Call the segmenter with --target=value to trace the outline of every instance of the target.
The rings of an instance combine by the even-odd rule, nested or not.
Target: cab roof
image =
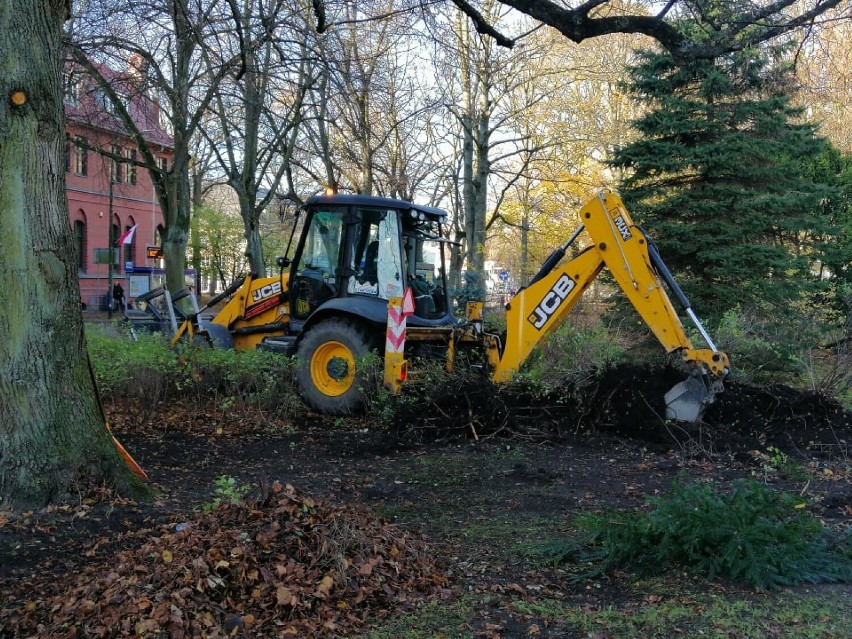
[[[315,195],[307,200],[306,205],[311,207],[322,206],[363,206],[368,207],[391,208],[405,210],[413,210],[424,213],[432,217],[437,217],[442,222],[447,216],[447,212],[439,208],[420,205],[403,200],[374,196],[343,194],[335,195]]]

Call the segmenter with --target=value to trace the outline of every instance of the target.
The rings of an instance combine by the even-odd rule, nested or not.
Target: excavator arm
[[[509,301],[506,314],[507,332],[502,352],[498,355],[492,347],[490,355],[494,381],[502,382],[510,379],[540,342],[563,322],[601,271],[606,267],[641,317],[667,352],[680,351],[683,358],[693,369],[691,376],[666,394],[667,417],[682,421],[696,421],[718,391],[722,391],[722,380],[730,368],[727,354],[718,351],[691,308],[689,302],[662,261],[654,245],[641,228],[634,224],[620,198],[611,192],[592,199],[580,211],[581,225],[569,239],[550,256],[530,284]],[[695,348],[687,335],[662,282],[668,285],[700,332],[708,348]],[[564,255],[584,229],[594,243],[562,265]]]

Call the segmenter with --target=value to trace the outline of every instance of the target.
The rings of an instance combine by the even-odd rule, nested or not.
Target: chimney
[[[128,59],[128,72],[131,77],[138,80],[143,80],[147,77],[148,69],[148,63],[139,53],[133,53]]]

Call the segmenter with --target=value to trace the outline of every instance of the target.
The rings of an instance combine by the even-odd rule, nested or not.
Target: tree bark
[[[32,507],[56,501],[96,484],[112,484],[123,494],[139,496],[148,492],[122,460],[105,425],[87,352],[80,308],[74,244],[68,220],[63,156],[65,152],[61,74],[61,31],[67,8],[65,0],[21,0],[0,5],[0,60],[4,60],[0,81],[0,279],[0,446],[0,506]]]

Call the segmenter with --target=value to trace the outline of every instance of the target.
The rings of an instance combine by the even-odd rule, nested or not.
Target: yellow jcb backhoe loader
[[[272,350],[297,357],[297,382],[304,400],[317,411],[342,415],[359,409],[364,399],[357,361],[372,349],[384,354],[385,384],[397,393],[408,376],[408,363],[425,354],[444,358],[451,367],[460,348],[483,351],[495,383],[510,380],[538,344],[562,322],[605,266],[666,351],[679,351],[693,373],[665,395],[668,418],[695,422],[720,390],[729,368],[728,356],[717,349],[644,231],[634,224],[618,195],[606,193],[592,199],[580,211],[581,226],[549,257],[529,285],[511,298],[506,306],[507,331],[504,340],[483,330],[481,304],[468,304],[464,318],[457,317],[447,290],[447,239],[442,235],[447,212],[394,199],[353,195],[314,196],[303,206],[306,216],[293,258],[279,258],[280,273],[275,277],[243,277],[200,310],[183,314],[173,341],[188,339],[226,348]],[[664,282],[697,328],[707,347],[694,348],[665,290]],[[563,258],[584,230],[593,243],[563,264]],[[214,316],[206,320],[203,312],[229,296],[231,300]]]

